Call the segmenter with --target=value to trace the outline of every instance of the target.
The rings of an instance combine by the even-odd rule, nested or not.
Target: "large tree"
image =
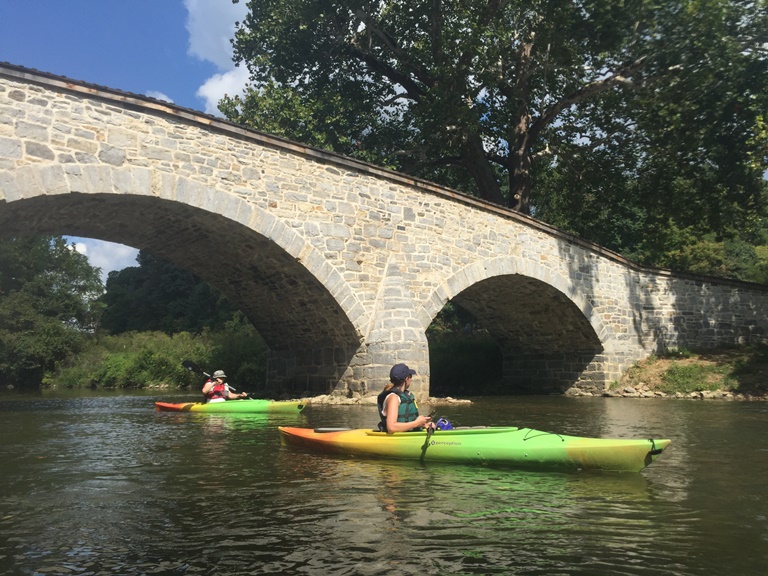
[[[237,312],[236,308],[224,297],[196,275],[152,255],[145,251],[140,251],[137,257],[138,266],[110,272],[106,285],[106,292],[100,300],[105,307],[101,321],[101,328],[112,335],[130,331],[161,331],[171,334],[187,331],[198,332],[206,328],[221,329]]]
[[[564,183],[584,175],[583,161],[593,153],[603,157],[589,168],[605,167],[606,172],[588,175],[592,183],[620,177],[622,193],[633,192],[627,181],[638,177],[652,158],[666,158],[669,171],[707,148],[726,130],[731,157],[720,159],[739,164],[750,158],[765,169],[766,157],[760,155],[760,111],[765,111],[765,48],[768,32],[766,1],[708,0],[631,1],[593,0],[578,2],[559,0],[383,0],[252,0],[234,38],[235,60],[248,66],[252,83],[244,95],[223,98],[220,108],[230,119],[259,129],[368,160],[467,191],[527,213],[547,204],[547,198],[537,199],[534,183],[538,174],[556,172]],[[693,139],[678,140],[682,127],[693,133]],[[754,192],[754,172],[749,185],[735,194]],[[577,202],[582,191],[572,188],[569,192]],[[657,177],[670,177],[659,168]]]
[[[103,291],[99,269],[91,266],[85,256],[77,252],[60,237],[29,237],[0,240],[0,383],[30,387],[38,387],[46,373],[52,371],[58,362],[78,350],[85,335],[94,329],[98,321],[99,307],[95,300]]]
[[[604,94],[567,114],[569,123],[580,122],[584,127],[583,144],[568,143],[569,151],[557,158],[569,164],[568,168],[543,162],[536,174],[536,216],[646,263],[675,269],[766,282],[766,258],[760,256],[760,247],[768,244],[767,191],[763,175],[768,165],[768,135],[764,123],[768,108],[768,25],[764,3],[718,2],[682,4],[674,24],[665,26],[661,54],[674,73],[647,85],[647,89]]]

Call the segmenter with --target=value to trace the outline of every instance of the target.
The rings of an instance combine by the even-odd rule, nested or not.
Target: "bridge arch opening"
[[[591,316],[588,304],[568,295],[563,289],[566,285],[550,278],[546,280],[517,272],[516,266],[506,266],[510,273],[501,273],[473,281],[479,275],[478,271],[461,273],[464,283],[456,279],[449,279],[445,286],[457,287],[456,294],[443,294],[458,309],[465,310],[470,324],[450,336],[451,341],[448,345],[438,337],[430,340],[431,392],[442,395],[458,395],[482,392],[492,394],[530,394],[563,393],[577,382],[591,384],[595,390],[602,390],[605,383],[599,367],[604,348],[605,328]],[[478,372],[490,380],[484,382],[475,382]],[[439,363],[447,359],[452,368],[446,371]],[[465,363],[461,366],[455,366],[457,358]]]
[[[6,203],[0,214],[0,233],[4,238],[34,234],[91,238],[118,243],[144,250],[195,274],[219,290],[247,316],[269,347],[267,383],[283,389],[324,393],[330,392],[343,377],[360,346],[361,337],[349,317],[347,306],[354,310],[354,304],[348,296],[342,304],[318,278],[332,274],[324,269],[310,271],[312,248],[294,242],[287,247],[280,244],[291,241],[291,233],[283,231],[278,240],[238,222],[225,213],[216,213],[179,202],[146,195],[69,193],[37,196]],[[276,223],[269,228],[275,234]]]

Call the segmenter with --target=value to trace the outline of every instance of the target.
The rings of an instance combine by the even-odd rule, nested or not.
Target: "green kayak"
[[[517,427],[488,427],[442,430],[429,434],[425,431],[388,434],[368,429],[353,429],[278,427],[285,443],[318,451],[355,456],[480,464],[507,465],[517,467],[541,469],[590,469],[638,472],[653,462],[671,442],[667,439],[607,439],[570,436]]]
[[[239,399],[220,402],[204,403],[200,402],[178,403],[155,402],[156,409],[162,411],[185,412],[218,413],[264,413],[299,414],[307,405],[299,401],[275,401],[260,399]]]

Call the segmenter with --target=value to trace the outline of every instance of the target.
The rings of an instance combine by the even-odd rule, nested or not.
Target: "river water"
[[[440,408],[437,413],[461,425],[518,425],[575,435],[671,438],[673,443],[658,460],[641,473],[539,472],[487,467],[352,459],[313,454],[281,445],[276,425],[372,427],[377,422],[373,407],[310,406],[301,416],[273,417],[155,412],[154,400],[182,401],[189,398],[145,395],[0,397],[0,575],[392,575],[768,575],[768,403],[658,399],[515,397],[475,399],[474,404]]]

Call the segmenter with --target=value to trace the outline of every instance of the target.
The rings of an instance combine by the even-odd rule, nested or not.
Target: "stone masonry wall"
[[[481,322],[493,327],[494,334],[511,346],[504,359],[511,387],[517,379],[536,390],[536,382],[550,380],[561,390],[572,384],[600,390],[636,360],[668,347],[698,348],[766,340],[768,291],[759,286],[678,275],[640,267],[610,252],[505,209],[363,163],[243,129],[221,120],[154,100],[7,65],[0,66],[0,234],[49,233],[94,237],[144,248],[187,267],[215,285],[243,307],[274,352],[270,379],[345,394],[364,395],[379,391],[393,362],[406,362],[419,372],[414,389],[421,398],[428,393],[429,359],[425,330],[448,300],[464,297],[482,310]],[[535,361],[543,356],[563,358],[559,366]],[[568,331],[557,319],[569,317]],[[217,234],[204,232],[214,223]]]

